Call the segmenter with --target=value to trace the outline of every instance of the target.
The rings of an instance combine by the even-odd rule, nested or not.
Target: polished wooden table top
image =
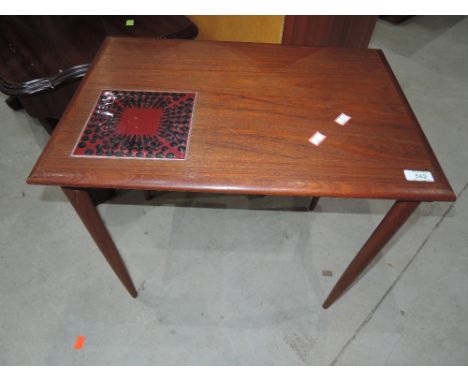
[[[381,51],[370,50],[298,47],[264,44],[120,38],[108,38],[102,46],[85,78],[28,179],[28,183],[80,187],[194,191],[396,199],[403,200],[454,200],[455,196]],[[136,160],[72,157],[71,153],[99,95],[105,89],[120,89],[150,91],[188,91],[197,93],[188,154],[186,160]],[[405,179],[404,169],[431,172],[435,182],[413,182]],[[317,130],[328,137],[318,147],[307,141]],[[333,121],[342,112],[353,117],[344,127]]]

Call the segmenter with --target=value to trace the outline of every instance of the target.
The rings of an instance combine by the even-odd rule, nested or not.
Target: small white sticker
[[[351,119],[351,117],[343,113],[341,113],[334,121],[339,124],[343,126]]]
[[[434,179],[431,173],[432,172],[427,171],[407,170],[405,168],[404,173],[406,180],[411,181],[430,182],[434,182]]]
[[[317,146],[319,146],[326,138],[326,136],[318,131],[317,131],[309,138],[309,142]]]

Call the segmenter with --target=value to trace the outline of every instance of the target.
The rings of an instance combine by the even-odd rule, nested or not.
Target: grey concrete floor
[[[390,206],[388,201],[322,199],[314,213],[305,211],[308,199],[277,197],[250,200],[242,196],[162,193],[147,203],[140,192],[124,192],[99,208],[125,260],[141,295],[133,300],[117,280],[59,189],[25,185],[25,180],[48,138],[43,129],[23,112],[14,112],[0,102],[2,141],[0,153],[0,364],[41,365],[69,364],[240,365],[365,365],[468,364],[468,149],[468,19],[459,17],[417,17],[397,27],[379,21],[370,46],[383,49],[459,198],[456,203],[428,203],[421,206],[372,267],[346,295],[327,311],[320,306],[333,284]],[[87,336],[83,350],[72,349],[77,335]],[[334,272],[331,277],[321,275],[324,269]]]

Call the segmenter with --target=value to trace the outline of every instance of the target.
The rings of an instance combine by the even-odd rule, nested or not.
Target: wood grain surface
[[[285,17],[282,44],[292,45],[327,46],[355,48],[367,48],[370,40],[377,20],[377,16],[368,15],[364,16],[354,15],[303,15],[297,16],[289,15]]]
[[[152,39],[108,38],[99,51],[88,74],[78,90],[28,179],[28,183],[80,187],[197,191],[255,194],[272,194],[412,200],[454,200],[455,196],[382,53],[378,50],[296,47],[283,45]],[[70,155],[78,137],[102,89],[197,91],[188,158],[182,161],[134,160],[98,158],[75,158]],[[435,179],[432,183],[406,181],[403,169],[430,171]],[[318,148],[307,141],[316,130],[326,135],[327,139]],[[337,125],[334,120],[342,111],[353,118],[346,126]]]

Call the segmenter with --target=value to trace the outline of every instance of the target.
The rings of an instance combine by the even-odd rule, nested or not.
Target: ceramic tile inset
[[[185,159],[189,141],[192,116],[195,98],[195,93],[177,92],[152,92],[105,90],[101,94],[94,109],[73,150],[72,156],[83,157],[95,157],[137,159]]]

